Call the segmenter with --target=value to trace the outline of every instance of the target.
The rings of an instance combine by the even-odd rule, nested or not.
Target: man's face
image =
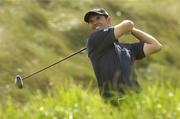
[[[111,18],[109,16],[107,17],[100,15],[92,15],[89,19],[88,26],[89,24],[90,29],[92,29],[94,31],[103,29],[110,26],[111,24]]]

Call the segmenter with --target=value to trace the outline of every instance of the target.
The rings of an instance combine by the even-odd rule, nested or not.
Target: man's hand
[[[114,31],[115,38],[119,38],[121,36],[125,33],[132,31],[133,27],[134,27],[134,23],[130,20],[125,20],[120,23],[116,25],[115,24]]]

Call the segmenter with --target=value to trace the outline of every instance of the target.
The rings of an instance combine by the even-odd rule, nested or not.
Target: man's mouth
[[[100,26],[96,26],[95,30],[96,28],[96,30],[100,29]]]

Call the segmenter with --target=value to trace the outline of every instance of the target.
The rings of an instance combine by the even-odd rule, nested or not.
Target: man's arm
[[[160,50],[162,46],[160,43],[161,42],[158,42],[155,38],[148,34],[138,29],[134,28],[133,28],[131,32],[133,36],[134,36],[139,40],[142,42],[144,42],[144,45],[143,50],[146,56],[154,53],[160,51]]]
[[[132,21],[128,20],[125,20],[120,23],[114,26],[114,34],[116,39],[117,37],[117,39],[125,33],[128,32],[130,32],[134,26],[134,23]]]

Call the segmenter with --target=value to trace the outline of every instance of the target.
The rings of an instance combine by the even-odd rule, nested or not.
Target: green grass
[[[1,0],[0,3],[0,88],[0,119],[19,119],[23,118],[30,119],[120,119],[180,119],[180,82],[179,78],[180,66],[179,60],[180,58],[179,43],[180,34],[179,30],[180,26],[180,16],[178,12],[180,8],[177,0],[117,0],[57,0]],[[23,90],[18,90],[14,83],[14,79],[17,74],[25,76],[46,66],[76,51],[85,46],[86,40],[89,35],[89,30],[83,20],[84,13],[93,7],[104,7],[108,10],[112,17],[112,25],[116,24],[125,19],[130,19],[134,21],[136,27],[141,29],[151,34],[161,42],[163,46],[162,51],[143,60],[137,63],[137,72],[143,91],[139,94],[127,94],[125,99],[119,101],[117,106],[114,106],[109,102],[104,101],[99,95],[96,80],[89,60],[87,56],[86,52],[82,53],[35,76],[24,81],[25,84]],[[125,42],[130,42],[135,41],[134,37],[126,35],[119,39]]]
[[[84,89],[80,86],[70,85],[70,87],[59,87],[53,88],[53,91],[51,91],[46,94],[44,94],[38,91],[32,96],[28,96],[28,102],[22,105],[22,102],[18,102],[14,101],[14,99],[9,97],[5,106],[7,108],[3,109],[1,108],[2,115],[1,119],[12,118],[14,119],[19,118],[24,118],[29,119],[33,118],[40,119],[40,118],[47,119],[53,118],[62,119],[67,119],[71,118],[76,119],[103,119],[101,118],[108,119],[126,118],[139,119],[178,119],[180,116],[180,105],[179,101],[180,91],[173,88],[174,87],[169,87],[169,90],[164,87],[158,88],[158,85],[149,86],[139,94],[128,94],[124,99],[120,100],[116,106],[113,105],[109,102],[104,101],[99,97],[97,93],[93,93],[89,90]],[[20,93],[24,93],[22,90]]]

